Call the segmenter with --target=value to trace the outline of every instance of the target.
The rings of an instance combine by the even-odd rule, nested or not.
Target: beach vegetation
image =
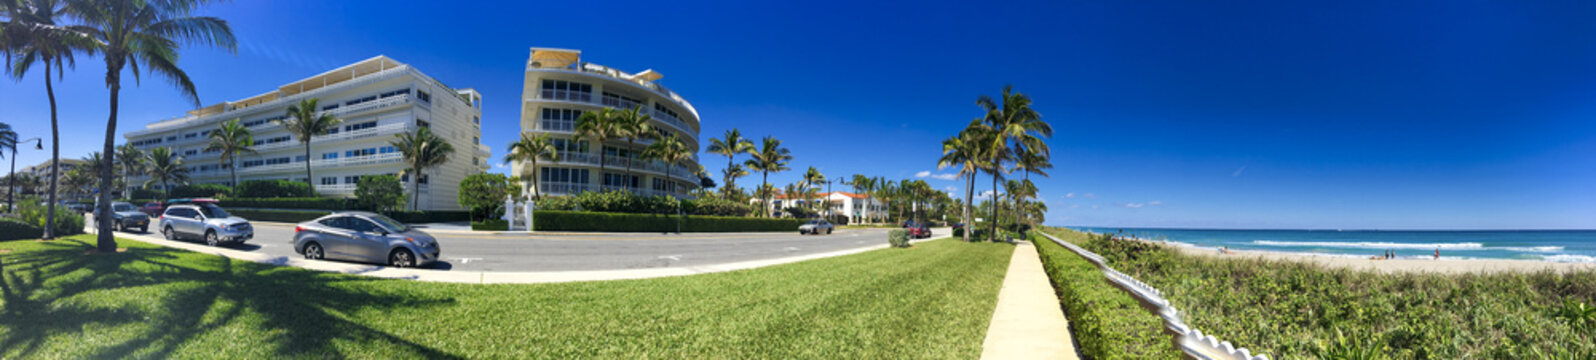
[[[1171,337],[1164,332],[1163,320],[1152,312],[1145,310],[1140,302],[1109,282],[1097,267],[1073,252],[1038,235],[1034,235],[1033,239],[1045,270],[1048,275],[1070,324],[1073,337],[1081,354],[1090,359],[1173,359],[1181,357]],[[1055,341],[1067,342],[1071,339],[1056,339]]]

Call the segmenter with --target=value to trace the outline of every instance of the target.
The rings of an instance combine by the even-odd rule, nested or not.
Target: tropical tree
[[[810,166],[802,177],[802,182],[806,195],[815,193],[815,189],[820,184],[827,181],[826,177],[816,167]],[[815,203],[811,203],[811,207],[816,207],[817,212],[819,212],[819,205]],[[829,199],[823,199],[822,201],[827,203],[826,205],[829,210]]]
[[[15,212],[15,193],[17,190],[15,184],[16,178],[14,170],[15,166],[16,148],[19,136],[8,123],[0,123],[0,158],[6,157],[6,150],[9,150],[11,154],[11,169],[7,176],[7,184],[8,205],[7,210],[11,212]]]
[[[706,150],[710,153],[726,156],[729,162],[723,173],[723,186],[728,192],[735,187],[735,179],[749,174],[741,169],[731,170],[736,167],[735,159],[736,155],[753,152],[755,147],[752,141],[742,136],[738,129],[734,128],[726,131],[721,138],[712,138]]]
[[[89,189],[95,180],[95,174],[91,171],[85,168],[77,168],[66,172],[61,179],[61,186],[65,193],[71,194],[76,193],[89,194]]]
[[[768,186],[768,175],[773,172],[781,172],[791,169],[786,166],[793,158],[789,150],[781,146],[781,141],[771,136],[765,136],[762,141],[761,146],[755,151],[750,153],[752,158],[745,162],[745,167],[762,172],[762,188]],[[767,196],[762,198],[767,207],[771,199]]]
[[[866,204],[863,208],[864,213],[861,216],[862,221],[873,222],[870,217],[870,206],[873,202],[873,197],[876,184],[875,179],[862,174],[855,174],[848,183],[853,188],[855,192],[866,196]]]
[[[188,182],[188,171],[182,157],[172,152],[170,147],[157,147],[149,151],[145,172],[151,178],[144,183],[146,187],[158,182],[161,186],[163,198],[170,198],[170,183],[184,184]]]
[[[965,180],[965,196],[962,208],[962,218],[967,229],[972,229],[972,212],[975,178],[982,169],[987,167],[986,144],[991,143],[984,137],[989,137],[993,132],[978,119],[973,121],[957,135],[943,141],[943,155],[938,162],[938,168],[958,167],[958,175]],[[963,231],[963,240],[967,242],[971,240],[971,231]]]
[[[289,106],[286,110],[286,117],[281,119],[275,119],[271,122],[281,125],[289,132],[295,136],[305,149],[305,165],[306,181],[314,193],[315,183],[311,168],[311,142],[313,137],[323,135],[338,127],[343,121],[329,113],[319,112],[319,98],[308,98]]]
[[[873,197],[881,199],[885,207],[885,211],[882,217],[885,222],[891,222],[892,210],[892,206],[896,198],[898,188],[895,183],[883,177],[878,177],[873,180],[874,185],[874,190]]]
[[[599,162],[601,179],[608,179],[605,174],[607,161],[604,152],[604,143],[609,140],[618,138],[621,134],[616,125],[617,112],[613,109],[608,107],[593,111],[585,111],[578,118],[574,131],[581,137],[589,139],[598,145],[600,153]],[[630,187],[629,182],[625,187]]]
[[[85,163],[78,168],[90,173],[97,174],[103,171],[108,171],[112,173],[118,173],[119,166],[116,162],[112,162],[108,169],[107,162],[100,152],[92,152],[81,160]],[[90,184],[89,188],[94,188],[93,184]],[[147,159],[139,162],[148,161]],[[112,188],[114,188],[115,180]],[[123,184],[127,183],[123,180]]]
[[[0,22],[0,52],[6,53],[6,64],[9,75],[20,81],[36,62],[43,65],[45,87],[51,115],[51,157],[50,188],[47,200],[47,218],[43,239],[53,239],[55,207],[57,203],[56,188],[60,179],[59,158],[59,125],[56,99],[54,95],[51,72],[53,68],[56,79],[64,79],[64,68],[75,66],[74,53],[78,51],[92,52],[96,48],[93,39],[79,26],[68,26],[61,20],[66,13],[65,2],[54,0],[8,0],[0,2],[4,17]],[[12,63],[13,56],[19,61]]]
[[[232,187],[237,188],[239,181],[236,173],[237,165],[237,160],[240,155],[253,154],[257,152],[251,148],[254,144],[251,130],[240,123],[240,119],[235,119],[219,124],[219,128],[209,133],[210,141],[205,151],[220,151],[219,165],[226,166],[230,169]],[[307,154],[307,165],[310,159]],[[307,171],[307,180],[310,175]]]
[[[412,205],[412,210],[417,210],[419,202],[419,183],[424,169],[440,166],[448,161],[448,157],[454,152],[453,146],[444,139],[434,134],[429,127],[421,127],[414,133],[403,133],[395,135],[396,139],[389,143],[397,148],[408,167],[400,174],[408,174],[415,185],[412,189],[413,198]]]
[[[678,163],[691,158],[698,150],[688,146],[684,141],[673,133],[669,133],[658,139],[644,150],[642,155],[646,158],[663,161],[666,165],[666,174],[670,174]]]
[[[101,53],[107,69],[105,78],[109,91],[109,111],[102,153],[111,154],[115,146],[122,71],[130,65],[136,80],[141,71],[168,78],[192,104],[198,106],[200,102],[194,84],[177,64],[179,47],[183,44],[212,45],[236,53],[236,41],[229,26],[225,21],[215,17],[191,16],[202,1],[76,0],[70,1],[66,11],[80,22],[82,26],[73,28],[90,36],[94,41],[90,51]],[[97,249],[102,252],[114,252],[116,248],[110,217],[98,219]],[[113,174],[109,171],[111,158],[106,157],[106,171],[100,175],[100,189],[110,188],[113,184]],[[98,206],[101,213],[110,213],[111,191],[101,191]]]
[[[653,128],[650,124],[651,116],[643,112],[640,104],[637,108],[619,111],[613,122],[618,137],[626,139],[627,145],[627,150],[629,154],[635,149],[635,140],[654,138]],[[629,179],[632,175],[632,160],[630,155],[626,163],[626,173]]]
[[[741,190],[734,183],[735,179],[738,178],[750,175],[750,174],[746,168],[739,164],[732,164],[723,170],[723,177],[726,181],[722,188],[723,195],[729,199]]]
[[[1012,92],[1012,85],[1005,85],[999,101],[984,95],[978,97],[975,103],[985,111],[982,121],[994,131],[994,135],[988,139],[987,153],[988,171],[993,177],[993,197],[997,199],[999,182],[1007,171],[1003,162],[1014,159],[1010,149],[1014,146],[1029,147],[1040,153],[1048,153],[1048,148],[1044,139],[1052,135],[1052,127],[1040,119],[1040,115],[1031,108],[1032,101],[1030,97],[1022,93]],[[994,220],[998,217],[997,201],[992,201],[992,211]],[[992,224],[992,240],[996,239],[996,224],[995,220]]]
[[[535,173],[538,160],[557,161],[560,155],[551,138],[545,133],[534,134],[523,132],[519,140],[509,144],[509,150],[504,159],[505,163],[524,162],[530,162],[530,167],[525,168],[534,173],[524,175],[533,180],[533,199],[540,199],[540,193],[539,174]]]
[[[124,186],[116,187],[125,191],[131,190],[125,184],[131,181],[131,177],[135,174],[142,174],[147,156],[145,152],[129,143],[117,147],[116,152],[113,159],[120,168],[124,182]],[[132,195],[129,191],[126,195]]]

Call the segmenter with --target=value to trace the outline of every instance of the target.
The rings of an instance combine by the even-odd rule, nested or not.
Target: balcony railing
[[[363,138],[386,134],[394,134],[412,131],[415,127],[414,123],[405,122],[383,125],[371,128],[349,131],[340,131],[339,133],[323,135],[312,137],[312,144]],[[303,145],[297,141],[290,140],[271,144],[254,146],[252,149],[258,152],[262,152]]]
[[[685,166],[678,165],[667,168],[666,163],[659,161],[627,158],[605,155],[603,165],[608,170],[626,169],[630,163],[632,169],[661,174],[668,174],[674,177],[697,180],[696,175]],[[598,154],[572,152],[562,152],[553,163],[583,164],[596,166],[600,165],[600,158]]]
[[[335,86],[320,88],[280,98],[272,101],[243,108],[230,109],[221,113],[204,116],[185,116],[160,121],[150,124],[144,129],[129,132],[126,136],[139,136],[162,131],[167,131],[204,123],[211,120],[222,119],[228,119],[240,117],[240,112],[252,111],[251,109],[266,108],[276,104],[295,103],[301,99],[316,97],[323,95],[331,91],[340,91],[378,82],[412,71],[408,65],[398,67],[377,72],[339,83]]]
[[[540,193],[546,195],[573,195],[588,191],[609,191],[620,190],[629,191],[640,196],[652,197],[655,196],[670,196],[678,198],[687,198],[691,196],[686,193],[676,193],[665,191],[641,188],[631,188],[612,186],[596,186],[591,184],[544,182],[539,184],[540,188]]]
[[[650,112],[650,117],[664,124],[668,125],[685,134],[693,134],[696,139],[698,132],[691,130],[691,128],[686,122],[677,118],[656,110],[646,110]],[[569,103],[590,105],[610,107],[619,110],[631,109],[604,104],[603,102],[589,101],[568,98],[562,99],[558,99],[545,96],[541,94],[527,100],[546,101],[556,101]],[[572,131],[561,129],[551,129],[551,131]]]
[[[337,167],[360,166],[401,162],[402,158],[402,153],[395,152],[393,153],[339,158],[335,159],[316,159],[311,161],[311,168]],[[247,167],[240,167],[239,174],[266,172],[299,169],[303,169],[305,165],[298,162],[285,163]]]

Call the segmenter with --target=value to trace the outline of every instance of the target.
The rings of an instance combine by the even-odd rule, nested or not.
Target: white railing
[[[1162,297],[1161,291],[1114,269],[1107,264],[1107,260],[1103,257],[1046,233],[1038,231],[1042,235],[1091,262],[1100,269],[1108,280],[1142,302],[1153,306],[1158,314],[1164,321],[1167,329],[1175,333],[1177,343],[1184,353],[1196,359],[1211,360],[1268,360],[1267,355],[1252,355],[1247,348],[1237,348],[1227,341],[1221,341],[1186,324],[1180,319],[1178,310],[1166,299]]]
[[[243,108],[233,109],[221,113],[204,116],[185,116],[159,121],[148,125],[143,129],[128,132],[125,136],[129,137],[140,136],[200,124],[213,120],[240,117],[240,112],[248,112],[260,108],[268,108],[275,104],[296,102],[301,99],[318,96],[333,90],[342,90],[382,81],[412,70],[407,64],[397,67],[369,74],[332,85],[280,98],[275,100]]]
[[[311,168],[358,166],[391,163],[402,161],[402,153],[395,152],[393,153],[339,158],[335,159],[316,159],[311,161]],[[239,174],[277,171],[295,169],[303,169],[305,165],[298,162],[264,165],[249,167],[240,167]]]
[[[640,170],[663,175],[667,174],[674,177],[697,180],[697,176],[685,166],[679,165],[668,168],[664,162],[652,160],[635,159],[604,155],[604,167],[608,170],[625,170],[630,163],[632,170]],[[596,166],[600,165],[600,158],[598,154],[572,152],[562,152],[553,163],[577,164],[583,164]]]
[[[363,138],[386,134],[394,134],[412,131],[414,127],[413,123],[405,122],[383,125],[371,128],[349,131],[342,131],[334,134],[320,135],[312,137],[312,144],[346,140],[351,139]],[[302,146],[301,143],[295,140],[290,140],[271,144],[253,146],[252,149],[258,152],[270,151],[285,148]]]
[[[485,144],[478,144],[476,148],[479,154],[491,154],[491,148]]]
[[[335,116],[385,108],[407,104],[411,102],[411,95],[405,94],[403,95],[398,95],[365,102],[359,104],[343,106],[323,112],[327,114],[331,114]],[[417,102],[419,104],[425,104],[427,103]]]

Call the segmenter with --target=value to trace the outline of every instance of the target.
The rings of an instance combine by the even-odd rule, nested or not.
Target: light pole
[[[11,161],[8,189],[8,200],[7,200],[9,209],[12,213],[16,213],[15,200],[14,198],[16,190],[15,185],[15,165],[17,150],[16,146],[12,144],[11,148],[12,152]],[[19,144],[31,141],[36,142],[35,150],[42,150],[42,138],[35,137],[28,139],[19,141],[15,144]],[[52,158],[52,167],[54,161]]]

